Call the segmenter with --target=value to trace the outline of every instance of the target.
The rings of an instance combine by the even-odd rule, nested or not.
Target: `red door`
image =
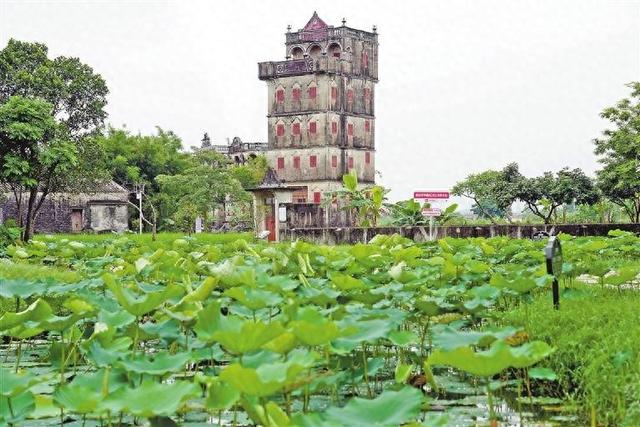
[[[275,217],[273,216],[267,216],[265,220],[266,222],[266,227],[267,229],[270,233],[268,237],[268,241],[274,241],[276,240],[275,227]]]

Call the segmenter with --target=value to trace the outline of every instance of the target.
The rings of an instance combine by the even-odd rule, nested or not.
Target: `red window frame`
[[[362,65],[364,69],[368,68],[369,57],[367,51],[363,51],[361,57]]]
[[[365,131],[368,132],[370,131],[370,122],[369,120],[365,120]]]
[[[365,100],[369,100],[371,95],[371,92],[369,88],[364,88],[364,91],[363,96]]]
[[[370,164],[371,160],[371,153],[369,152],[365,152],[365,162],[366,164]]]
[[[300,169],[300,158],[299,156],[295,156],[294,158],[293,156],[293,167],[296,169]]]
[[[353,169],[354,167],[354,159],[351,155],[348,159],[348,167],[349,169]]]
[[[309,98],[315,100],[315,99],[317,95],[317,88],[314,86],[310,86],[308,90],[308,94]]]
[[[316,204],[320,204],[321,202],[321,192],[314,192],[313,195],[313,202]]]
[[[310,123],[309,121],[309,131],[311,134],[315,134],[317,131],[317,124],[315,121],[311,121]]]
[[[335,168],[337,167],[337,155],[334,155],[332,156],[331,165],[334,169]]]
[[[338,125],[335,121],[331,123],[331,131],[333,135],[337,134],[338,129]]]
[[[300,101],[301,96],[301,92],[300,88],[293,88],[292,95],[293,102],[294,101]]]
[[[309,165],[312,169],[313,168],[317,167],[317,156],[315,155],[311,155],[309,158]]]
[[[353,123],[348,123],[347,128],[347,135],[349,136],[353,136],[354,132],[354,128]]]
[[[300,123],[298,122],[292,124],[292,135],[299,136],[301,132],[300,131]]]
[[[276,102],[281,103],[283,103],[285,99],[285,90],[283,89],[277,89],[276,92]]]
[[[276,127],[276,136],[279,137],[283,137],[285,133],[285,129],[284,124],[277,124]]]
[[[335,101],[337,98],[337,87],[333,86],[332,88],[331,86],[331,99]]]
[[[284,169],[285,167],[285,161],[284,157],[278,157],[277,160],[277,169]]]
[[[353,103],[354,97],[354,93],[353,89],[348,89],[347,92],[347,103]]]

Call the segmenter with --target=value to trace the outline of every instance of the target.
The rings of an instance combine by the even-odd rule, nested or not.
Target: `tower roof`
[[[316,11],[314,11],[313,15],[303,29],[303,31],[315,31],[322,30],[328,28],[328,26],[318,15]]]

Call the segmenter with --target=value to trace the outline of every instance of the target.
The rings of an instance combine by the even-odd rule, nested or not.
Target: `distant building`
[[[378,80],[378,35],[374,26],[372,33],[347,27],[344,19],[340,27],[328,26],[315,12],[305,27],[296,32],[286,32],[286,60],[259,63],[259,78],[267,83],[268,95],[268,147],[260,147],[260,152],[265,155],[271,169],[262,186],[253,190],[254,194],[258,231],[271,230],[271,240],[276,238],[280,222],[286,221],[286,214],[279,210],[280,203],[307,204],[320,204],[324,193],[336,190],[342,186],[342,176],[354,170],[362,184],[372,184],[375,180],[375,117],[374,113],[375,85]]]
[[[111,180],[96,186],[92,192],[82,193],[63,193],[51,194],[46,198],[35,219],[34,231],[38,233],[75,232],[89,231],[96,232],[121,232],[128,229],[128,206],[129,191]],[[14,196],[11,192],[0,192],[0,224],[9,219],[18,220],[19,215]],[[24,196],[23,207],[26,202],[26,196]],[[25,214],[23,210],[23,219]]]

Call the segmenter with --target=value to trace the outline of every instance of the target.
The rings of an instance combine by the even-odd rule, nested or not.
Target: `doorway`
[[[83,229],[83,209],[72,209],[71,212],[71,232],[77,233],[82,231]]]

